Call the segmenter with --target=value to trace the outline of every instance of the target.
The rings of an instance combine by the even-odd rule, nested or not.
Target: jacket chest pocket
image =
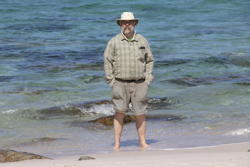
[[[139,46],[138,51],[138,52],[137,56],[139,61],[143,63],[145,63],[146,59],[145,61],[146,55],[146,48],[143,46]]]

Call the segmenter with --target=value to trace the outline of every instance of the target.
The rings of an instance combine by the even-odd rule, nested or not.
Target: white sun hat
[[[118,19],[116,20],[118,25],[120,25],[120,21],[127,20],[125,21],[129,21],[132,20],[136,22],[137,25],[139,21],[137,18],[135,18],[133,13],[131,12],[123,12],[121,15],[120,19]]]

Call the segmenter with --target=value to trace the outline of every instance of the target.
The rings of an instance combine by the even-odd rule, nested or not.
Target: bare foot
[[[146,149],[150,147],[147,143],[141,143],[140,146],[141,149]]]
[[[120,150],[120,146],[115,146],[113,147],[114,151],[119,151]]]

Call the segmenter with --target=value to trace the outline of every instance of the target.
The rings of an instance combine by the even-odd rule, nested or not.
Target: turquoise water
[[[148,121],[148,141],[153,148],[167,148],[196,146],[248,141],[250,134],[249,112],[250,94],[250,2],[246,0],[209,0],[141,1],[143,0],[121,2],[113,1],[83,1],[53,0],[33,1],[1,0],[0,5],[0,127],[0,147],[32,151],[52,156],[66,154],[108,151],[112,146],[112,128],[97,127],[92,125],[74,126],[72,122],[91,120],[102,115],[112,115],[112,106],[95,104],[96,100],[110,100],[111,90],[104,80],[103,63],[102,55],[107,41],[120,31],[115,21],[122,11],[133,11],[140,21],[136,30],[149,40],[155,59],[154,79],[149,91],[149,97],[166,98],[174,99],[172,105],[150,110],[149,114],[168,114],[180,116],[186,118],[179,121]],[[134,124],[130,124],[125,127],[123,141],[124,149],[135,149],[137,144]],[[48,137],[60,139],[49,143],[23,144],[35,139]],[[82,114],[68,114],[71,105],[80,110]],[[48,114],[41,114],[52,107],[59,107]],[[76,105],[87,103],[94,104],[91,108]]]

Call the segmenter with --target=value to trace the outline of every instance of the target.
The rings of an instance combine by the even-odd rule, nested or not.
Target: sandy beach
[[[142,166],[143,167],[160,166],[183,167],[250,167],[250,152],[247,151],[250,149],[250,142],[241,143],[229,144],[215,146],[178,149],[154,150],[153,148],[146,150],[123,151],[115,152],[98,154],[88,155],[77,155],[70,157],[62,157],[51,160],[30,160],[18,162],[6,163],[1,163],[0,166],[3,167],[34,167],[32,166],[41,167],[98,167],[117,167],[115,166],[123,167],[127,166],[132,167]],[[88,156],[96,158],[92,160],[77,160],[82,156]]]

